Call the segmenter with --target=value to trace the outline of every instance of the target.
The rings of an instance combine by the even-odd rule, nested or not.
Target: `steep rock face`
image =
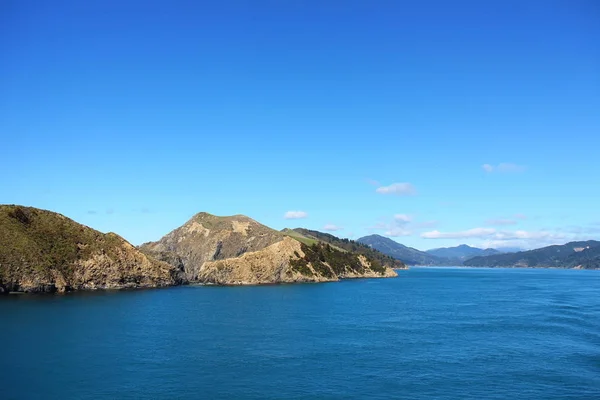
[[[204,263],[231,258],[239,257],[246,253],[260,250],[283,239],[283,235],[245,216],[218,217],[207,213],[198,213],[182,226],[171,232],[158,241],[143,244],[140,249],[145,253],[172,264],[179,262],[184,266],[187,279],[194,281],[199,280],[200,271]]]
[[[200,271],[198,278],[200,282],[219,284],[261,284],[291,282],[303,282],[310,281],[317,282],[335,280],[331,278],[327,278],[313,272],[311,276],[295,271],[290,265],[290,259],[296,252],[300,257],[304,256],[299,242],[290,238],[283,238],[282,240],[258,251],[246,253],[239,257],[206,262]]]
[[[358,270],[349,265],[344,265],[337,271],[335,265],[331,265],[327,260],[323,262],[308,261],[308,249],[295,239],[287,237],[281,241],[269,246],[262,250],[245,254],[240,257],[205,263],[200,273],[199,280],[207,283],[222,284],[253,284],[338,281],[340,279],[393,277],[398,275],[391,269],[387,268],[377,271],[371,269],[371,263],[363,256],[352,255],[360,265]],[[297,267],[304,262],[305,269]],[[331,248],[330,252],[341,253]]]
[[[244,216],[218,217],[205,213],[198,213],[181,227],[176,229],[157,242],[146,243],[140,247],[142,251],[160,259],[171,263],[180,261],[189,280],[197,282],[217,284],[259,284],[293,282],[313,282],[334,281],[344,278],[373,277],[386,277],[397,276],[393,270],[363,256],[335,249],[328,245],[316,244],[309,246]]]
[[[20,291],[27,292],[62,292],[81,289],[111,289],[141,287],[152,287],[174,285],[182,282],[181,271],[169,264],[155,260],[142,253],[118,235],[112,233],[104,234],[77,223],[57,213],[28,207],[11,206],[0,206],[0,292]]]

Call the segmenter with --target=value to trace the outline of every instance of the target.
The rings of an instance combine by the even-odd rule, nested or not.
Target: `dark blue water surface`
[[[248,287],[180,287],[167,289],[44,296],[17,295],[0,298],[0,399],[30,398],[49,399],[164,399],[178,398],[329,399],[363,398],[508,399],[600,399],[600,271],[414,268],[395,279],[352,280],[337,283]]]

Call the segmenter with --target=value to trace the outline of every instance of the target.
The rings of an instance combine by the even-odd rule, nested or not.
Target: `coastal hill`
[[[408,265],[452,265],[453,262],[447,259],[440,257],[406,246],[386,237],[376,234],[359,238],[357,242],[364,244],[380,252],[403,262]]]
[[[297,228],[292,230],[287,229],[283,231],[291,235],[298,234],[309,240],[313,240],[325,242],[340,249],[364,255],[372,259],[376,259],[383,265],[396,269],[405,269],[408,267],[403,262],[399,260],[380,252],[365,244],[355,241],[347,239],[342,239],[330,234],[318,231],[301,228]]]
[[[61,292],[80,289],[113,289],[135,287],[152,287],[174,285],[182,281],[179,270],[174,266],[149,258],[121,237],[113,233],[104,234],[74,221],[60,214],[35,208],[12,205],[0,205],[0,292]]]
[[[14,205],[2,205],[0,209],[0,293],[17,292],[62,292],[77,290],[112,289],[167,286],[191,282],[219,284],[259,284],[289,282],[314,282],[335,281],[346,278],[398,276],[392,268],[401,268],[403,264],[374,251],[350,251],[342,239],[331,236],[324,240],[306,237],[296,231],[280,232],[263,225],[246,216],[219,217],[206,213],[198,213],[187,222],[158,241],[147,243],[137,248],[113,232],[105,234],[78,223],[60,214],[49,211]]]
[[[532,268],[543,267],[571,268],[586,269],[600,269],[600,242],[592,240],[589,241],[570,242],[564,245],[555,245],[533,250],[507,254],[502,254],[487,256],[475,257],[464,262],[464,266],[483,267],[528,267]]]
[[[235,285],[289,282],[318,282],[360,277],[386,277],[397,276],[392,268],[367,255],[350,252],[320,240],[311,240],[296,233],[282,232],[271,229],[246,216],[240,215],[221,217],[202,212],[194,216],[182,226],[171,232],[158,241],[143,244],[140,248],[143,252],[158,259],[183,268],[187,279],[192,282]]]

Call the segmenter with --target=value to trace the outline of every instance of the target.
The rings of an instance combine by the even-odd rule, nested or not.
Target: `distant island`
[[[115,289],[169,286],[191,283],[226,285],[238,285],[305,282],[326,282],[352,278],[377,278],[398,276],[393,269],[406,268],[405,264],[366,246],[317,231],[292,230],[276,231],[242,215],[219,217],[206,213],[198,213],[182,226],[169,233],[156,242],[146,243],[137,248],[115,233],[104,234],[51,211],[16,205],[0,205],[0,293],[19,292],[65,292],[77,290]]]
[[[588,269],[600,269],[600,242],[592,240],[586,241],[572,242],[562,245],[555,245],[527,251],[521,251],[517,249],[481,249],[464,245],[460,245],[456,247],[433,249],[424,252],[398,243],[391,239],[378,235],[370,235],[359,239],[357,241],[396,259],[401,260],[408,265],[453,266],[487,267],[528,268],[565,268]]]

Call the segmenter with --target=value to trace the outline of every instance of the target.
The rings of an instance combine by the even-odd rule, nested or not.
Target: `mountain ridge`
[[[467,244],[462,244],[457,246],[451,247],[445,247],[427,250],[425,252],[432,255],[442,258],[463,261],[476,256],[484,255],[488,255],[499,254],[500,251],[491,248],[483,249],[466,245]]]
[[[600,241],[589,240],[587,241],[579,241],[569,242],[563,245],[554,245],[522,252],[503,254],[472,258],[464,262],[464,266],[495,267],[517,267],[540,268],[566,268],[589,269],[600,269]]]
[[[357,242],[370,246],[382,253],[397,259],[408,265],[448,265],[449,260],[444,259],[410,247],[401,244],[384,236],[375,234],[359,238]]]

